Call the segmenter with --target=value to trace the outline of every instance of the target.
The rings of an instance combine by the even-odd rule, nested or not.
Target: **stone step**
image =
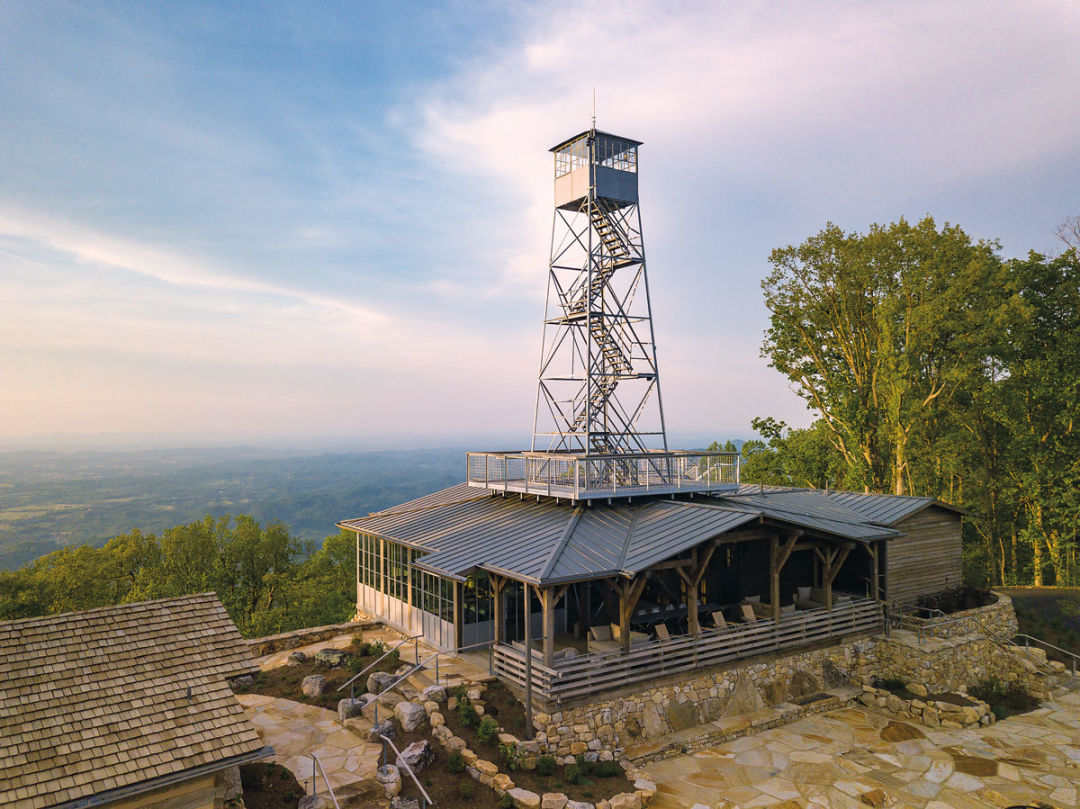
[[[752,733],[792,723],[808,715],[827,712],[850,706],[863,691],[854,685],[825,690],[826,697],[806,705],[797,705],[793,703],[779,703],[755,712],[727,717],[706,724],[669,734],[661,739],[649,740],[627,747],[625,751],[628,758],[639,764],[703,749],[736,739]]]

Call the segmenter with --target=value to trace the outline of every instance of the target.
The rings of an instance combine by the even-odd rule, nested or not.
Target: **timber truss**
[[[532,449],[542,451],[613,455],[667,449],[639,207],[588,195],[576,209],[555,209],[548,287]]]

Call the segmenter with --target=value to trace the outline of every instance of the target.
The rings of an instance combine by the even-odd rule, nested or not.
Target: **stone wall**
[[[729,716],[751,713],[763,708],[849,684],[861,674],[874,668],[873,639],[852,641],[832,647],[796,653],[748,665],[711,672],[670,684],[662,685],[629,695],[534,716],[534,724],[541,747],[561,757],[588,750],[620,749],[648,739],[655,739]]]
[[[926,636],[948,638],[976,634],[989,635],[1002,640],[1011,639],[1016,635],[1018,628],[1017,620],[1011,599],[1007,595],[995,593],[996,601],[988,605],[950,614],[945,618],[937,617],[932,619],[904,616],[904,627],[920,633]]]
[[[296,648],[310,644],[328,640],[343,634],[376,628],[382,625],[381,621],[369,620],[301,629],[275,635],[247,640],[253,657],[261,657],[283,650]]]

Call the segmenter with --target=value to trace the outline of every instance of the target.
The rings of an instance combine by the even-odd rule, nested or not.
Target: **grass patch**
[[[950,588],[941,593],[929,596],[922,596],[917,601],[917,606],[940,610],[945,613],[949,614],[975,608],[986,606],[995,602],[998,598],[990,590],[963,585],[958,587]]]
[[[349,689],[340,692],[336,690],[357,673],[376,660],[386,651],[380,643],[368,644],[356,637],[346,650],[351,654],[344,665],[335,668],[316,661],[312,655],[303,663],[293,666],[286,665],[257,673],[252,683],[246,686],[232,686],[235,693],[251,693],[274,697],[280,697],[336,711],[338,701],[349,695]],[[323,694],[315,698],[304,695],[301,686],[304,678],[315,674],[325,675],[327,682]],[[394,672],[402,663],[396,652],[383,659],[372,671]],[[355,683],[355,692],[358,696],[366,691],[366,675]]]

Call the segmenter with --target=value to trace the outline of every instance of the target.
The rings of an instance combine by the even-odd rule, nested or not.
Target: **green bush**
[[[498,799],[497,803],[498,809],[513,809],[514,803],[513,799],[509,793],[503,793]]]
[[[467,727],[471,728],[476,726],[479,721],[479,716],[470,701],[466,698],[458,703],[456,710],[460,721]]]
[[[521,762],[522,757],[515,744],[508,744],[500,743],[498,747],[499,755],[507,770],[512,772],[517,770],[521,766]]]
[[[475,784],[471,778],[464,778],[459,784],[459,792],[462,798],[469,799],[473,797],[475,793]]]
[[[613,760],[611,761],[602,761],[598,762],[593,766],[591,774],[597,777],[606,778],[619,776],[623,774],[623,769],[619,763]]]
[[[477,736],[482,743],[490,745],[495,739],[499,731],[499,726],[497,721],[493,718],[489,716],[484,716],[480,722],[477,731]]]
[[[566,782],[574,785],[579,784],[584,777],[584,774],[581,769],[577,764],[571,764],[565,766],[564,773],[564,777]]]
[[[555,759],[549,755],[542,755],[537,759],[536,766],[536,770],[539,775],[546,777],[552,775],[555,769],[556,765]]]
[[[447,765],[450,772],[455,773],[459,773],[463,771],[465,767],[465,762],[460,750],[455,750],[449,755]]]

